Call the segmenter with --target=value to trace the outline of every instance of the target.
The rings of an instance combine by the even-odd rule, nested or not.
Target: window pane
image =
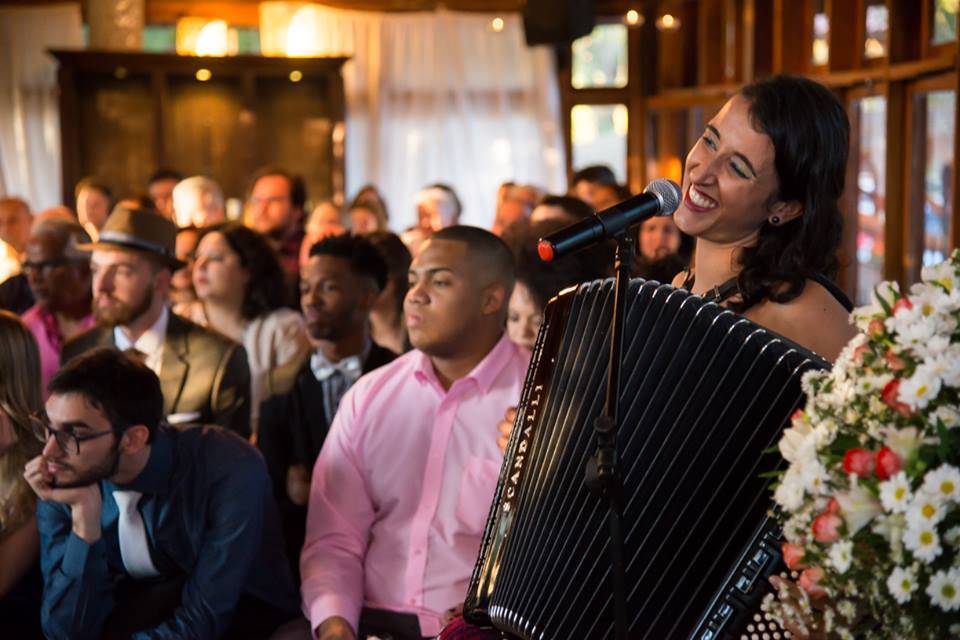
[[[932,44],[937,45],[955,41],[957,36],[957,21],[958,7],[960,7],[960,1],[956,0],[933,0],[934,9],[932,13]]]
[[[574,170],[596,164],[606,164],[613,170],[619,183],[626,182],[627,133],[628,112],[626,105],[575,105],[571,111],[571,129],[573,164]]]
[[[886,99],[880,95],[862,99],[858,104],[860,133],[859,162],[857,176],[857,220],[856,241],[857,281],[856,304],[868,304],[873,288],[883,279],[885,204]]]
[[[627,83],[627,27],[622,24],[606,24],[595,27],[591,34],[577,39],[572,46],[572,85],[574,89],[593,88],[625,87]]]
[[[936,91],[926,95],[926,161],[924,175],[924,239],[922,261],[925,267],[945,260],[948,255],[948,241],[952,216],[952,201],[951,190],[953,166],[954,124],[956,104],[956,94],[952,91]]]
[[[825,0],[816,0],[813,22],[813,31],[814,37],[812,49],[812,60],[814,65],[821,66],[826,65],[829,60],[829,44],[828,40],[829,30],[829,18],[825,10]]]
[[[866,32],[864,46],[864,57],[868,59],[881,58],[887,56],[888,37],[889,15],[885,0],[871,0],[866,8]]]

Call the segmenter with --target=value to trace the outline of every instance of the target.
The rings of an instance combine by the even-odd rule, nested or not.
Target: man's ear
[[[141,451],[148,443],[150,435],[149,429],[144,425],[135,425],[126,429],[121,436],[120,448],[121,452],[129,455],[133,455]]]
[[[499,314],[505,309],[507,302],[506,289],[502,283],[494,283],[484,288],[481,293],[481,311],[483,315]]]

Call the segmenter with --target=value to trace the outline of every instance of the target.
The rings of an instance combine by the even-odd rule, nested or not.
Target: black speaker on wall
[[[580,37],[589,34],[594,27],[593,0],[527,0],[523,10],[523,16],[526,41],[528,45],[551,44],[567,44]]]

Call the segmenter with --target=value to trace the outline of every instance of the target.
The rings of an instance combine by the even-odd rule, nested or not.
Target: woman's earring
[[[779,225],[780,223],[780,217],[776,215],[773,215],[770,219],[770,223],[775,226]]]

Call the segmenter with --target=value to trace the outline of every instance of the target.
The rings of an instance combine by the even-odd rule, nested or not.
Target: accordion
[[[621,481],[629,637],[638,639],[751,637],[750,631],[768,629],[758,612],[765,576],[779,568],[778,530],[769,516],[768,486],[760,474],[775,469],[780,459],[774,448],[784,427],[803,400],[800,381],[804,372],[829,366],[820,357],[722,307],[670,286],[633,279],[627,292],[617,443]],[[548,304],[535,348],[465,604],[465,618],[474,624],[491,625],[510,636],[531,640],[614,638],[614,618],[605,501],[585,487],[584,470],[596,447],[592,423],[604,408],[614,281],[606,279],[566,290]],[[753,637],[787,637],[780,632]]]

